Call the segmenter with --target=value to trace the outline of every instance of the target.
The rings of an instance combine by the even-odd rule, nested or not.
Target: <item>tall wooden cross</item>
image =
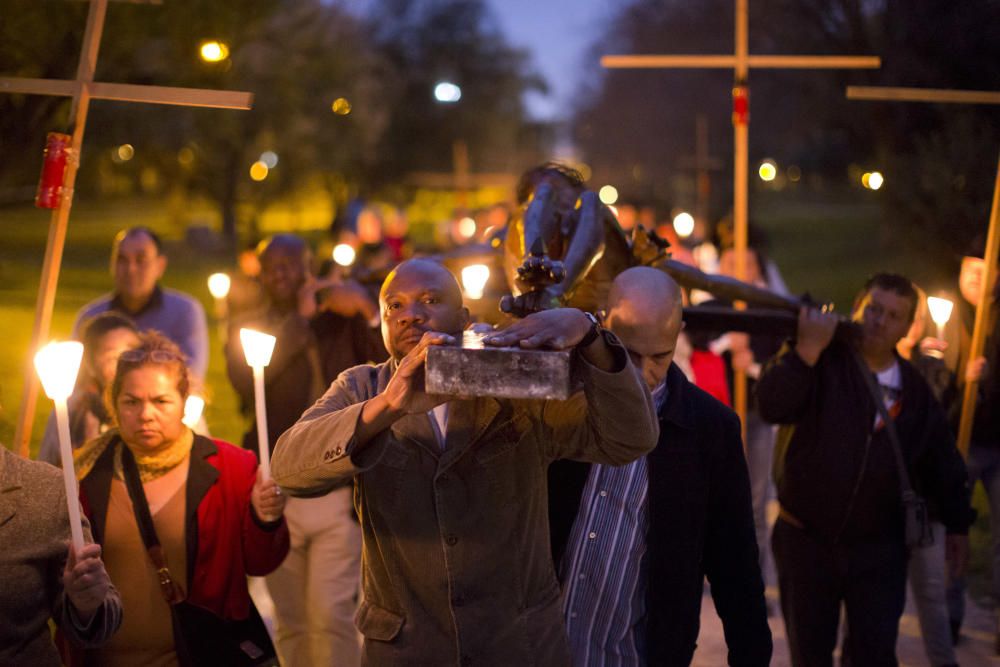
[[[251,108],[253,95],[248,92],[226,91],[95,82],[94,76],[108,0],[91,0],[76,78],[67,80],[0,77],[0,92],[71,97],[72,158],[67,163],[63,183],[61,204],[52,212],[47,244],[36,306],[35,319],[24,377],[24,392],[15,433],[14,446],[21,456],[27,457],[39,386],[31,359],[48,336],[71,206],[76,175],[90,101],[99,99],[158,104],[246,110]]]
[[[974,359],[983,355],[992,304],[993,286],[997,275],[997,263],[1000,256],[1000,157],[998,162],[984,258],[985,266],[980,297],[977,307],[968,359]],[[848,99],[872,101],[940,103],[977,104],[1000,104],[1000,92],[988,91],[887,87],[871,87],[849,86],[846,93]],[[963,456],[967,456],[971,437],[976,405],[978,382],[965,382],[957,445]],[[956,373],[963,373],[965,369],[956,369]]]
[[[735,0],[735,49],[733,54],[711,55],[609,55],[602,57],[601,64],[608,68],[687,69],[733,69],[735,78],[733,90],[734,106],[733,120],[734,128],[734,188],[733,211],[735,266],[736,279],[745,280],[747,275],[748,165],[748,145],[749,99],[748,76],[750,69],[872,69],[881,67],[880,58],[873,56],[750,55],[748,51],[748,0]],[[745,428],[746,418],[746,376],[738,370],[734,375],[734,406]]]
[[[711,156],[709,150],[708,123],[705,114],[699,112],[696,116],[695,130],[696,148],[695,155],[682,157],[679,162],[680,168],[691,169],[695,170],[696,196],[695,218],[699,232],[698,236],[702,236],[709,223],[709,210],[711,187],[710,171],[721,171],[723,164],[721,159]]]

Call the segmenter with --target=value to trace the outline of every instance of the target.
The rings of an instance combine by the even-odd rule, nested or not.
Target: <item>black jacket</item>
[[[903,527],[899,479],[891,444],[883,428],[874,433],[876,406],[848,344],[835,340],[826,348],[813,368],[804,363],[789,343],[768,364],[757,383],[758,407],[764,420],[781,424],[775,455],[774,476],[782,508],[799,520],[810,534],[824,542],[851,544],[903,540]],[[949,533],[967,533],[972,516],[965,464],[957,450],[942,409],[926,383],[910,363],[899,358],[902,382],[901,411],[894,420],[914,490],[932,503]]]
[[[657,447],[648,456],[650,532],[648,536],[647,638],[647,664],[661,666],[690,665],[698,635],[704,578],[708,576],[715,605],[723,623],[731,665],[768,665],[772,650],[752,514],[748,474],[741,442],[739,420],[731,410],[692,384],[674,364],[667,375],[668,398],[659,415],[661,431]],[[591,465],[559,460],[549,468],[550,522],[555,563],[561,561]]]

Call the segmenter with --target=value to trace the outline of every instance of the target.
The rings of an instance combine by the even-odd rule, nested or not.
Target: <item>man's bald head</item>
[[[469,313],[463,306],[462,292],[456,279],[444,266],[431,260],[413,259],[402,263],[391,272],[382,285],[379,298],[382,315],[382,333],[387,350],[398,360],[415,347],[421,336],[429,330],[459,336],[469,321]]]
[[[634,364],[641,372],[649,388],[653,389],[663,381],[672,361],[678,336],[682,328],[682,293],[676,282],[662,271],[648,267],[635,267],[622,272],[614,281],[608,294],[606,325],[620,339],[627,349]]]

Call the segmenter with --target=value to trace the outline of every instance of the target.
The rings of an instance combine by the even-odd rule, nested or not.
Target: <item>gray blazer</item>
[[[362,523],[364,601],[355,621],[365,638],[363,658],[365,665],[568,665],[570,660],[560,605],[560,590],[549,549],[546,469],[559,457],[621,466],[649,452],[656,445],[658,425],[651,398],[617,339],[605,333],[613,347],[619,371],[608,374],[582,361],[579,365],[584,390],[567,401],[516,401],[481,398],[451,401],[444,449],[439,445],[428,414],[407,415],[356,454],[352,454],[355,428],[365,401],[384,390],[396,367],[394,362],[345,370],[316,404],[278,440],[272,464],[273,478],[292,495],[320,494],[353,477],[356,507]]]
[[[63,591],[62,580],[70,537],[68,513],[61,472],[49,464],[22,459],[0,445],[0,666],[56,667],[63,664],[50,637],[48,621],[51,617],[71,641],[82,647],[97,647],[109,639],[120,627],[122,616],[121,600],[117,591],[111,586],[104,603],[87,626],[83,626]],[[84,535],[87,542],[92,542],[89,526],[84,517]]]

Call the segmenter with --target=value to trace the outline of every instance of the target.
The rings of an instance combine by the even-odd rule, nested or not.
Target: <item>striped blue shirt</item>
[[[593,465],[582,495],[580,508],[570,534],[560,573],[563,584],[563,605],[573,663],[577,667],[639,666],[645,664],[645,643],[646,537],[649,526],[647,497],[648,489],[647,459],[643,457],[625,466]],[[653,395],[658,409],[665,398],[665,385],[661,385]]]

